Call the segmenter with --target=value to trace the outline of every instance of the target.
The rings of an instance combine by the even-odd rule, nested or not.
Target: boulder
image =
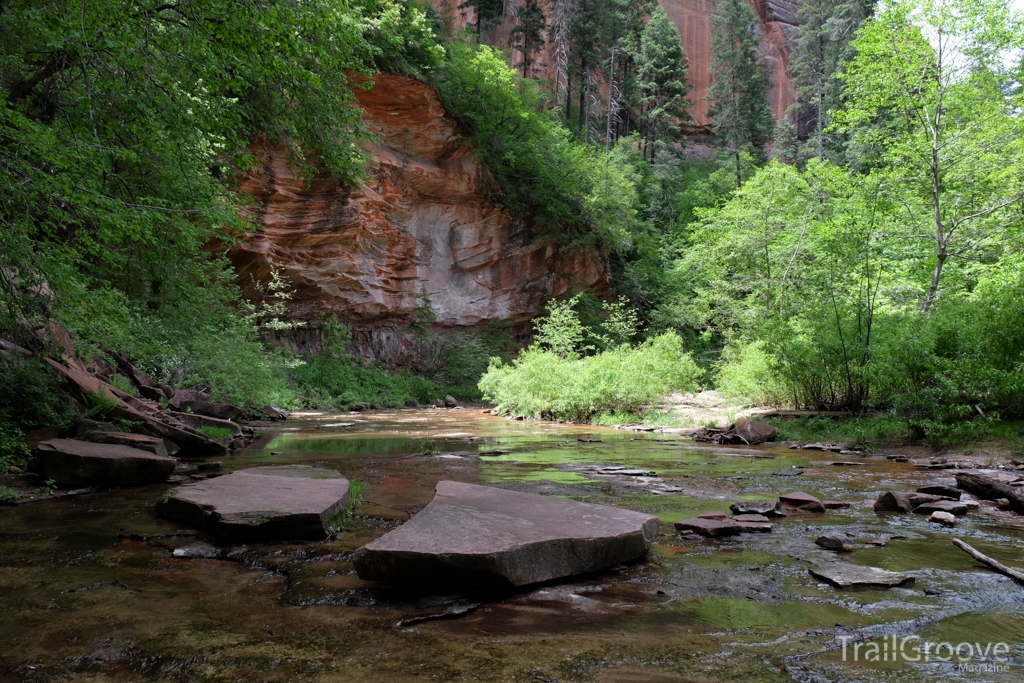
[[[852,503],[847,501],[840,501],[826,500],[821,502],[826,510],[848,509],[852,507]]]
[[[64,488],[76,488],[88,486],[123,486],[148,484],[164,481],[174,470],[176,462],[173,458],[118,444],[106,444],[68,439],[51,439],[40,443],[36,448],[30,469],[40,474],[44,480],[53,480],[57,486]]]
[[[444,408],[445,406],[444,401],[441,399],[436,399],[433,404],[435,407],[440,408]]]
[[[724,512],[716,511],[708,511],[698,515],[699,518],[707,519],[720,520],[718,521],[725,520],[729,517]]]
[[[168,397],[165,391],[158,387],[139,386],[138,389],[140,396],[158,402],[162,400],[166,400]]]
[[[90,431],[78,436],[80,440],[96,443],[107,444],[118,444],[147,451],[164,457],[173,456],[179,451],[177,445],[161,438],[141,434],[103,431]]]
[[[74,431],[74,437],[80,437],[90,432],[109,432],[116,433],[120,431],[117,426],[112,423],[92,420],[85,418],[80,420],[75,424]]]
[[[826,534],[820,536],[816,539],[815,544],[825,549],[840,552],[850,552],[854,550],[855,546],[847,537],[837,534]]]
[[[450,408],[454,408],[459,406],[455,398],[450,395],[446,395],[444,399],[444,403],[445,407]]]
[[[757,523],[771,523],[771,520],[766,516],[758,514],[740,514],[732,517],[731,519],[736,522]]]
[[[269,540],[324,539],[330,534],[330,521],[346,509],[349,502],[349,482],[338,471],[306,466],[269,466],[243,470],[179,487],[170,492],[157,506],[161,516],[205,529],[224,541],[240,542]]]
[[[770,517],[783,517],[788,515],[778,501],[773,499],[763,499],[761,500],[740,500],[730,505],[730,509],[735,515],[746,514],[755,514],[764,515]]]
[[[264,406],[259,412],[269,420],[284,420],[288,418],[288,413],[282,409],[271,406]]]
[[[690,531],[706,537],[714,538],[735,535],[741,533],[742,529],[740,525],[730,520],[721,520],[698,517],[675,522],[675,527],[677,531]]]
[[[914,578],[902,573],[889,571],[874,567],[854,565],[843,563],[835,563],[813,567],[808,570],[814,577],[828,582],[840,588],[886,589],[896,587],[911,587],[914,583]]]
[[[952,527],[956,525],[956,517],[951,513],[943,511],[933,511],[929,517],[930,522],[940,523],[946,526]]]
[[[930,503],[948,499],[943,496],[914,492],[903,492],[902,495],[910,502],[911,506],[915,508],[924,503]]]
[[[825,513],[825,507],[819,499],[811,495],[801,491],[797,491],[778,496],[782,507],[790,511],[815,512]]]
[[[899,512],[904,513],[913,511],[913,507],[909,500],[902,494],[894,492],[884,492],[875,502],[873,507],[876,512]]]
[[[962,491],[956,487],[944,485],[930,485],[928,486],[919,487],[916,491],[918,493],[936,495],[952,499],[953,500],[960,500]]]
[[[229,421],[238,420],[242,415],[242,409],[229,404],[211,402],[206,394],[193,390],[177,390],[169,403],[174,410],[181,413],[189,413]]]
[[[169,412],[168,414],[175,419],[197,431],[204,427],[211,427],[229,430],[232,438],[237,438],[242,436],[243,432],[241,426],[232,421],[206,416],[208,415],[176,412]]]
[[[921,504],[914,509],[915,513],[929,515],[938,511],[945,512],[954,515],[961,516],[967,514],[967,507],[964,503],[957,501],[944,500],[944,499]]]
[[[618,508],[451,481],[439,481],[432,502],[402,526],[359,549],[353,559],[360,578],[376,581],[466,583],[519,586],[598,570],[645,555],[661,529],[657,517]]]
[[[721,439],[721,443],[730,443],[757,444],[774,441],[778,432],[775,427],[745,418],[739,418],[725,430]]]

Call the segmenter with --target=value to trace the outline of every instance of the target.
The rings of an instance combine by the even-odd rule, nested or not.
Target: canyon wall
[[[691,132],[697,134],[711,133],[706,92],[711,83],[709,71],[711,34],[710,17],[716,12],[717,0],[658,0],[678,30],[681,43],[689,63],[688,76],[693,124]],[[758,20],[761,37],[760,53],[767,61],[772,78],[772,84],[768,96],[773,115],[778,120],[795,98],[794,87],[788,75],[789,59],[793,43],[792,32],[797,23],[798,0],[748,0]],[[508,17],[503,24],[484,33],[484,39],[491,45],[507,46],[514,22]],[[550,41],[545,38],[547,47],[540,56],[538,69],[533,75],[546,79],[554,79],[554,61]],[[450,19],[457,28],[467,25],[475,26],[475,16],[472,8],[448,9]],[[518,64],[523,60],[520,52],[512,50],[512,64]]]
[[[528,224],[488,198],[493,181],[463,141],[456,123],[447,115],[436,93],[429,86],[408,77],[380,74],[371,90],[355,89],[367,123],[380,137],[370,145],[369,179],[359,188],[344,187],[322,169],[310,180],[289,164],[287,147],[279,143],[256,143],[253,150],[260,162],[258,170],[242,180],[241,189],[253,197],[259,230],[227,252],[244,286],[254,281],[269,282],[271,267],[279,268],[293,287],[295,297],[287,304],[291,318],[313,322],[333,313],[365,336],[374,356],[397,329],[410,323],[425,290],[440,326],[466,326],[491,321],[526,322],[546,299],[580,287],[610,294],[607,260],[592,251],[561,249],[551,241],[536,241]]]

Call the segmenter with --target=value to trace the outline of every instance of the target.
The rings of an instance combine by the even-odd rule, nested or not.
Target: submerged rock
[[[597,570],[645,555],[660,529],[657,517],[629,510],[452,481],[438,482],[433,500],[407,523],[357,550],[353,561],[361,579],[398,582],[463,582],[518,586]]]
[[[797,491],[778,496],[782,507],[788,510],[794,511],[815,512],[825,513],[825,507],[819,499],[811,495],[801,491]]]
[[[766,499],[762,500],[744,500],[738,501],[730,505],[730,509],[735,515],[750,514],[755,514],[764,515],[770,517],[785,517],[787,514],[778,501],[773,499]]]
[[[157,507],[163,517],[183,522],[208,530],[222,540],[238,541],[305,539],[325,539],[330,532],[330,520],[345,510],[349,501],[349,481],[334,470],[302,466],[267,466],[240,471],[173,489]]]
[[[836,563],[812,567],[808,571],[814,576],[830,583],[840,588],[869,588],[880,589],[896,587],[908,587],[914,584],[915,579],[905,574],[889,571],[874,567],[853,565],[844,563]]]
[[[41,474],[44,480],[53,480],[58,487],[67,488],[90,486],[119,486],[148,484],[163,481],[174,471],[176,462],[173,458],[118,444],[107,444],[68,439],[52,439],[38,444],[30,469]]]
[[[735,535],[741,533],[742,529],[740,525],[730,520],[710,519],[701,517],[697,517],[675,522],[675,528],[679,531],[690,531],[706,537],[710,537],[714,538]]]
[[[826,500],[821,502],[825,508],[825,509],[830,510],[847,509],[852,507],[852,503],[847,501],[842,501]]]

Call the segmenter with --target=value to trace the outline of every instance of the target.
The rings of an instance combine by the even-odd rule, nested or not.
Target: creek
[[[361,487],[362,498],[337,537],[321,542],[253,544],[212,549],[207,558],[175,557],[173,550],[215,540],[154,513],[167,485],[94,492],[0,510],[0,680],[311,681],[539,681],[615,683],[721,681],[996,681],[1021,680],[1024,660],[1024,588],[982,567],[950,543],[954,535],[1009,566],[1024,567],[1024,519],[982,507],[948,530],[919,515],[876,514],[871,505],[880,492],[949,481],[949,471],[927,471],[877,455],[853,456],[770,447],[715,447],[696,444],[685,437],[499,418],[468,409],[412,409],[345,415],[306,414],[261,428],[262,437],[239,455],[222,459],[224,472],[266,464],[305,464],[335,468]],[[350,558],[354,550],[407,520],[431,499],[435,483],[445,478],[646,511],[662,520],[662,534],[646,558],[597,573],[508,592],[440,592],[372,584],[356,577]],[[677,535],[671,523],[746,498],[770,498],[794,490],[853,503],[851,508],[788,516],[769,533],[746,534],[721,540]],[[845,561],[911,573],[917,583],[909,589],[842,591],[818,581],[806,571],[810,564],[838,559],[813,541],[826,532],[850,533],[857,549]],[[923,642],[1007,643],[1009,670],[988,671],[959,666],[958,659],[911,662],[913,644]],[[885,647],[909,637],[905,657],[853,662],[852,643],[865,640]],[[833,467],[837,459],[858,460],[861,466]],[[877,536],[890,539],[883,548],[865,544]]]

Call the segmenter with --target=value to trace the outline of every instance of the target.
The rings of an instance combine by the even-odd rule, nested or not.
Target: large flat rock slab
[[[88,486],[124,486],[150,484],[164,481],[173,472],[176,462],[174,458],[119,444],[105,444],[69,439],[52,439],[38,443],[30,468],[41,474],[44,480],[53,480],[58,487],[73,488]]]
[[[519,586],[594,571],[641,556],[648,551],[660,528],[657,517],[629,510],[452,481],[438,482],[433,500],[406,524],[359,549],[353,561],[361,579],[397,582],[466,582],[510,586]]]
[[[908,587],[913,585],[915,581],[913,577],[900,573],[869,566],[864,566],[842,563],[820,565],[810,568],[809,572],[817,578],[828,582],[840,588],[883,589],[897,587]]]
[[[244,470],[176,488],[157,506],[162,516],[208,530],[223,541],[244,541],[310,539],[324,539],[330,534],[330,521],[347,508],[349,501],[349,481],[335,470],[301,466],[270,466]]]

